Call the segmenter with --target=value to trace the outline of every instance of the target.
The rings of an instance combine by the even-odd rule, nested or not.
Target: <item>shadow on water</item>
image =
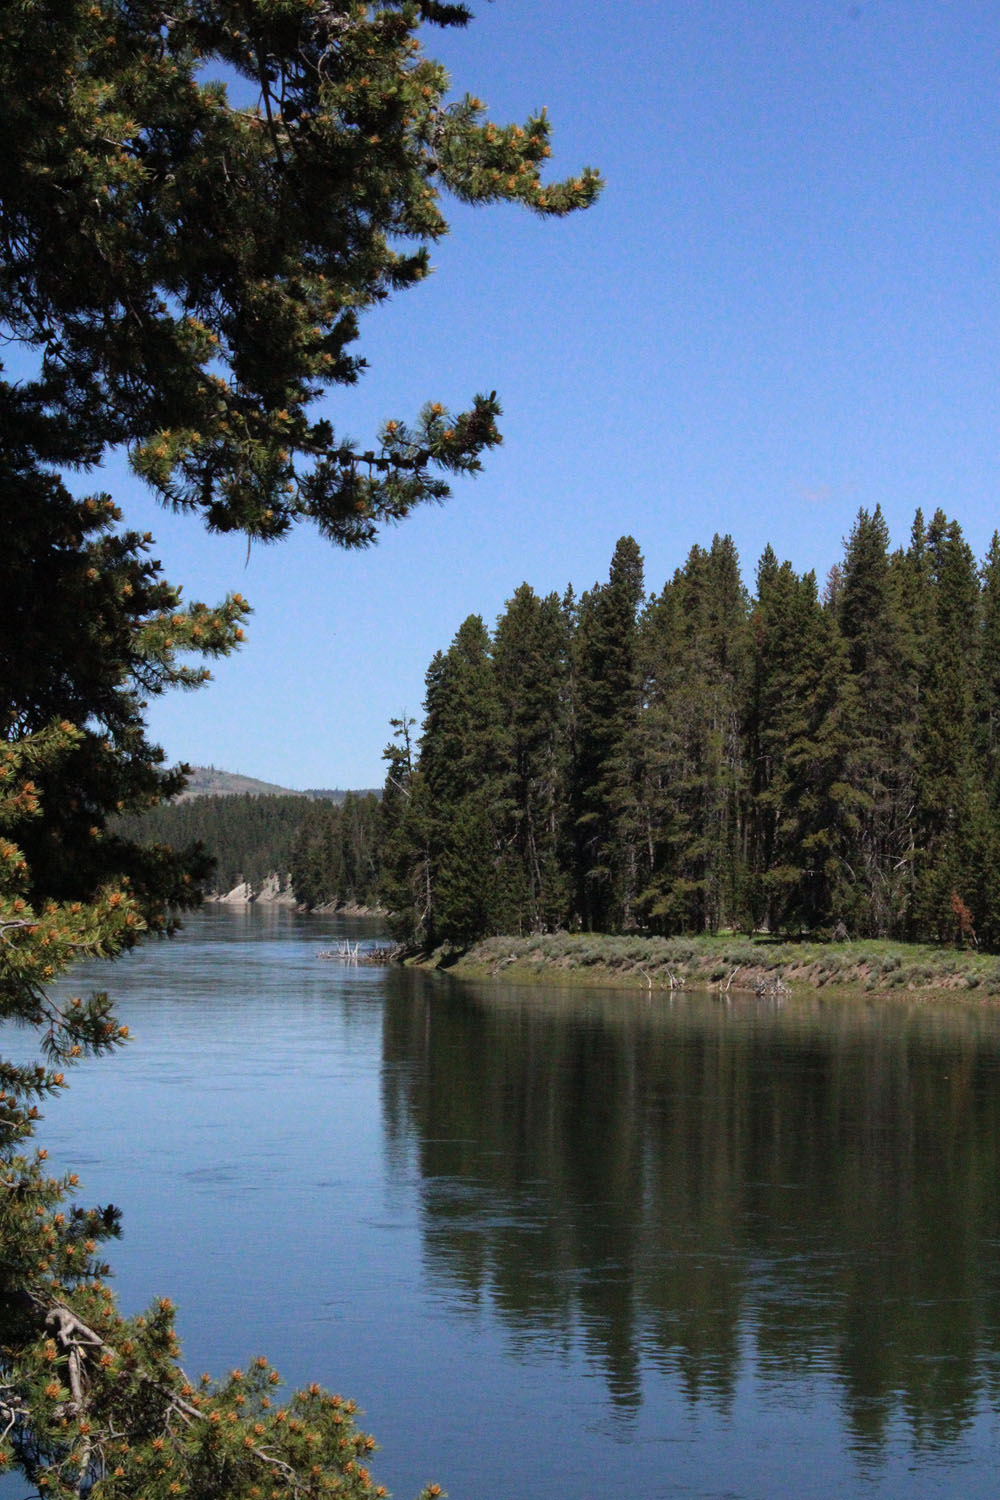
[[[471,1315],[488,1303],[513,1341],[582,1342],[622,1414],[641,1406],[644,1367],[669,1373],[691,1403],[730,1408],[748,1363],[765,1383],[821,1375],[839,1391],[850,1444],[860,1453],[877,1453],[892,1423],[905,1422],[917,1447],[951,1443],[1000,1388],[1000,1026],[992,1013],[818,1000],[780,1006],[688,994],[675,998],[469,986],[396,975],[390,982],[384,1035],[383,1107],[391,1154],[398,1167],[414,1151],[422,1187],[422,1240],[427,1269]]]

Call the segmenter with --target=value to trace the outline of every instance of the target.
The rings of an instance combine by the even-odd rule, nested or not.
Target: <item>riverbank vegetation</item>
[[[474,615],[428,666],[422,735],[411,721],[396,723],[383,802],[387,905],[398,913],[398,933],[417,949],[466,948],[484,936],[564,930],[670,936],[723,930],[1000,947],[1000,537],[978,567],[957,523],[938,510],[928,522],[918,512],[907,544],[892,548],[882,514],[861,510],[823,585],[765,549],[750,591],[729,537],[696,546],[658,593],[646,594],[640,547],[627,536],[615,548],[608,579],[581,595],[539,597],[527,583],[516,590],[492,632]]]
[[[483,939],[460,954],[440,949],[433,962],[462,978],[500,978],[514,982],[578,984],[675,992],[689,988],[708,988],[725,995],[747,990],[771,997],[794,991],[849,988],[863,994],[935,994],[1000,1003],[1000,957],[974,950],[880,940],[841,943],[750,939],[740,934],[688,935],[670,938],[559,933]]]

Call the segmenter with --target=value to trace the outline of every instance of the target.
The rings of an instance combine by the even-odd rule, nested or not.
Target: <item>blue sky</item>
[[[711,0],[621,0],[616,4],[494,0],[463,34],[427,32],[428,51],[446,61],[458,91],[479,93],[498,120],[520,119],[544,103],[554,120],[553,175],[597,165],[608,182],[598,206],[566,221],[540,221],[512,207],[451,210],[452,234],[434,250],[435,276],[366,319],[360,346],[372,366],[360,387],[329,400],[336,428],[365,440],[386,416],[411,416],[428,399],[459,408],[475,391],[499,391],[505,443],[444,507],[423,508],[366,553],[338,553],[307,528],[272,549],[205,534],[196,519],[162,513],[131,479],[107,476],[131,523],[154,532],[167,573],[194,599],[240,589],[256,608],[241,656],[219,664],[208,688],[151,704],[151,729],[172,758],[212,764],[297,787],[380,785],[389,717],[420,713],[425,667],[471,612],[492,624],[522,580],[544,593],[603,580],[617,537],[631,532],[645,552],[647,587],[658,590],[694,544],[731,532],[750,584],[764,544],[822,577],[838,558],[858,508],[881,504],[895,541],[905,541],[916,508],[947,510],[981,557],[997,524],[998,161],[997,65],[1000,9],[979,0]]]

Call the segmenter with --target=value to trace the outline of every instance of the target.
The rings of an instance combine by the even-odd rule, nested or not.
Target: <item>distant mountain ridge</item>
[[[202,797],[240,795],[263,796],[294,796],[312,800],[324,800],[339,804],[344,801],[347,789],[333,788],[299,790],[271,783],[238,773],[232,773],[210,766],[193,766],[185,788],[174,801],[179,803]],[[380,796],[379,788],[357,789],[357,795],[362,796],[371,791]]]

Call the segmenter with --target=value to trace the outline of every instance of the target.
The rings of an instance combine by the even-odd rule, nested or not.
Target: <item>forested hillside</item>
[[[210,893],[226,893],[245,880],[257,891],[269,874],[277,874],[281,882],[287,878],[296,900],[309,906],[330,902],[365,905],[375,904],[380,876],[377,851],[378,797],[372,793],[346,792],[339,804],[298,794],[274,795],[231,794],[199,796],[162,805],[140,816],[119,820],[119,832],[144,844],[167,845],[178,851],[200,842],[216,864],[204,888]]]
[[[581,595],[539,597],[526,583],[517,589],[492,633],[473,615],[427,669],[424,732],[416,741],[413,721],[396,723],[383,802],[387,903],[398,913],[401,933],[421,945],[464,944],[481,935],[579,926],[598,931],[700,932],[729,927],[787,933],[822,932],[1000,945],[1000,538],[979,568],[958,524],[938,511],[928,525],[918,512],[907,545],[893,549],[879,509],[859,512],[844,553],[821,587],[766,548],[749,591],[730,537],[696,547],[659,593],[646,594],[640,549],[630,536],[618,541],[607,580]]]

